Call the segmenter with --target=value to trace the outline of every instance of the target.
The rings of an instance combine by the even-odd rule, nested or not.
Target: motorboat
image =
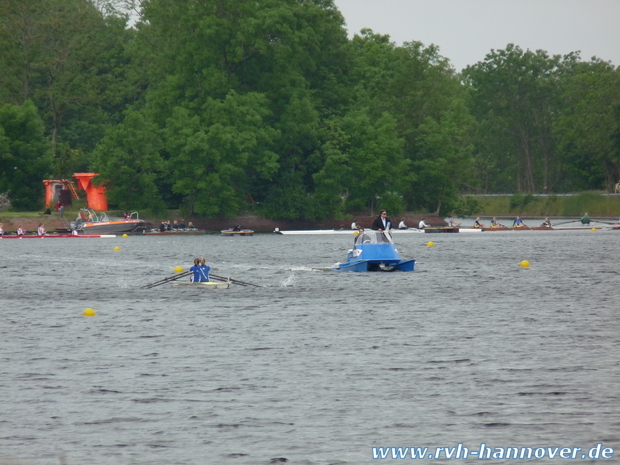
[[[415,260],[402,260],[392,240],[391,234],[387,232],[371,230],[365,230],[360,232],[355,238],[353,248],[348,251],[346,263],[339,264],[333,271],[352,271],[356,272],[379,271],[414,271]]]
[[[70,230],[86,234],[129,233],[145,228],[145,224],[144,220],[139,219],[137,212],[133,212],[124,218],[109,218],[105,212],[96,212],[90,208],[80,209],[76,221],[70,223]]]

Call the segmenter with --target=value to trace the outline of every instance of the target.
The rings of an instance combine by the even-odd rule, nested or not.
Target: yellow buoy
[[[124,238],[128,238],[128,235],[127,234],[123,234],[122,238],[123,237]]]
[[[520,266],[524,268],[530,267],[530,265],[529,261],[525,260],[523,260],[520,262]]]
[[[596,231],[596,228],[593,228],[590,230],[595,231]]]
[[[96,314],[95,310],[91,308],[86,308],[83,313],[85,317],[86,316],[91,317],[96,315]]]
[[[112,250],[119,251],[122,249],[118,246],[117,246]]]
[[[427,244],[428,247],[433,247],[435,245],[433,241],[429,241]]]
[[[176,266],[174,269],[175,272],[178,273],[183,272],[183,268],[180,266]]]
[[[359,230],[358,232],[357,230],[352,233],[355,235],[359,235]]]

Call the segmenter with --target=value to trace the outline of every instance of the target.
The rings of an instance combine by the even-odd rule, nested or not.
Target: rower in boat
[[[477,217],[475,221],[473,226],[475,229],[479,229],[483,227],[484,225],[485,224],[480,222],[480,217]]]
[[[43,223],[40,223],[38,227],[38,231],[37,231],[39,236],[44,236],[46,233],[46,231],[43,225]]]
[[[590,223],[590,216],[589,218],[587,211],[581,219],[581,223],[585,225],[589,225]]]
[[[492,229],[493,228],[503,228],[504,226],[497,222],[496,217],[493,217],[490,223]]]
[[[425,218],[426,217],[422,218],[420,222],[419,221],[418,229],[423,229],[431,227],[429,226],[431,225],[424,222]]]
[[[189,271],[192,271],[193,273],[190,278],[190,282],[198,283],[201,282],[209,282],[209,275],[210,267],[206,265],[206,260],[203,256],[203,258],[194,258],[194,266],[191,267]]]
[[[521,228],[523,227],[527,228],[527,226],[520,217],[521,216],[517,216],[515,220],[513,222],[513,228]]]
[[[550,228],[552,227],[551,221],[550,221],[548,217],[547,216],[541,225],[541,227]]]

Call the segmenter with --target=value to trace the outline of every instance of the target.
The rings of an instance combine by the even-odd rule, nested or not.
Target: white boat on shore
[[[274,229],[274,233],[282,235],[332,235],[336,234],[345,235],[354,235],[358,233],[358,230],[345,229],[339,230],[330,229],[332,230],[297,230],[283,231],[278,228]],[[391,229],[389,233],[400,235],[400,234],[417,233],[424,233],[424,230],[413,228],[407,229]]]

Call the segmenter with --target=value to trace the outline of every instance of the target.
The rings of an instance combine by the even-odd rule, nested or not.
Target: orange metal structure
[[[96,186],[92,183],[92,179],[99,175],[96,173],[74,173],[74,177],[77,179],[79,188],[83,189],[86,193],[87,197],[87,207],[99,211],[104,211],[108,210],[108,204],[105,192],[105,188],[102,186]]]

